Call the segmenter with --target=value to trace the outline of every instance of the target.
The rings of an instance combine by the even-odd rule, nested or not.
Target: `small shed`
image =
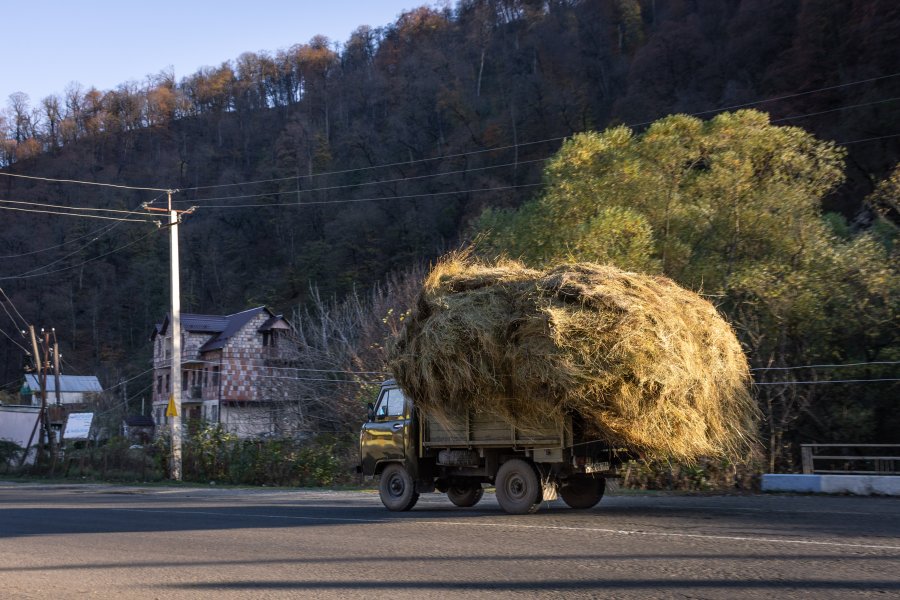
[[[96,376],[60,375],[60,404],[85,404],[91,402],[94,396],[103,391],[99,381]],[[41,399],[41,389],[40,378],[35,374],[27,374],[25,382],[32,392],[32,405],[40,405]],[[55,377],[47,376],[47,404],[54,404],[56,400],[56,384]]]
[[[123,422],[123,436],[136,443],[148,443],[153,440],[155,431],[155,423],[151,417],[142,415],[132,415],[126,417]]]

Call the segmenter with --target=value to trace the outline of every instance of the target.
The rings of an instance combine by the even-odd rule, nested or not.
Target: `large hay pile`
[[[756,408],[748,392],[749,374],[746,359],[731,328],[708,301],[664,278],[625,272],[609,266],[568,263],[541,273],[509,260],[492,266],[477,263],[464,256],[450,255],[433,268],[403,331],[389,346],[389,363],[398,383],[422,408],[440,413],[472,409],[525,423],[541,422],[551,411],[574,411],[583,415],[586,424],[613,444],[626,446],[646,457],[692,460],[700,456],[739,456],[755,432]]]

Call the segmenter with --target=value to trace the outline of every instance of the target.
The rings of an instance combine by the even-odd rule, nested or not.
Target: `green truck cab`
[[[368,421],[361,427],[359,471],[368,479],[379,476],[379,493],[384,506],[393,511],[407,511],[415,505],[421,493],[442,492],[458,507],[473,507],[482,498],[485,485],[494,485],[499,505],[510,514],[523,514],[536,511],[543,500],[553,500],[559,495],[571,508],[586,509],[595,506],[603,496],[607,477],[615,477],[623,460],[628,458],[627,451],[611,447],[602,440],[588,438],[577,415],[548,414],[546,422],[526,426],[484,414],[431,414],[416,406],[391,379],[382,384],[377,401],[369,406]]]

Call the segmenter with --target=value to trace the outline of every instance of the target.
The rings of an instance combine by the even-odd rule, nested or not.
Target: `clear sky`
[[[0,19],[2,26],[3,59],[0,63],[0,109],[8,107],[8,95],[20,91],[29,95],[32,107],[49,94],[62,94],[70,81],[107,91],[126,81],[137,81],[171,67],[178,81],[203,66],[216,66],[247,51],[273,51],[309,41],[314,35],[323,34],[333,41],[345,42],[353,30],[362,25],[377,27],[394,22],[401,12],[418,6],[434,4],[432,0],[153,0],[146,2],[131,0],[44,0],[40,2],[24,2],[20,0],[0,0]]]

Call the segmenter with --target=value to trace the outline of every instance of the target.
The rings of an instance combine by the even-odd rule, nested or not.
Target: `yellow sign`
[[[166,417],[177,417],[178,415],[174,400],[174,395],[170,395],[170,397],[167,408],[166,413]]]

